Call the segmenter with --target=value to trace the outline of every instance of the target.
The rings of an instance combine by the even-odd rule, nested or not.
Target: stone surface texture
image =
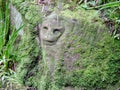
[[[20,62],[18,66],[17,72],[20,80],[21,80],[22,85],[31,87],[31,86],[36,88],[39,90],[105,90],[113,90],[108,87],[109,83],[110,85],[109,79],[110,75],[117,75],[114,78],[119,74],[110,73],[111,67],[110,61],[114,59],[116,60],[120,58],[118,56],[120,51],[119,48],[120,47],[119,43],[110,36],[106,27],[103,22],[99,17],[97,12],[92,10],[90,11],[86,11],[81,8],[78,10],[73,12],[66,9],[60,12],[53,12],[47,16],[42,15],[41,9],[39,5],[35,5],[37,3],[31,0],[23,2],[22,0],[12,0],[11,13],[12,22],[15,26],[17,30],[21,23],[25,24],[23,30],[21,30],[20,34],[23,34],[20,44],[21,49],[20,50],[21,57]],[[35,37],[39,37],[39,44],[38,44]],[[37,30],[34,29],[38,24]],[[118,82],[118,80],[115,81]]]

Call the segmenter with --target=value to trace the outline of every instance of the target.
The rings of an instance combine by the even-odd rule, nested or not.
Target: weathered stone
[[[73,22],[72,24],[71,21],[69,23],[71,24],[69,25],[67,20],[66,22],[63,17],[58,16],[58,15],[54,13],[52,14],[46,18],[45,19],[42,24],[40,32],[39,36],[40,35],[42,50],[45,55],[46,61],[48,64],[48,66],[50,70],[50,72],[53,72],[57,62],[59,60],[62,58],[63,52],[62,48],[64,44],[64,42],[62,40],[67,37],[64,36],[66,36],[69,29],[70,31],[73,26]],[[67,22],[67,24],[65,23]]]
[[[41,55],[40,53],[40,49],[36,39],[34,39],[38,36],[35,33],[34,27],[37,23],[36,19],[35,22],[35,23],[30,20],[29,22],[28,18],[25,18],[25,14],[21,13],[17,6],[11,4],[10,8],[11,12],[10,10],[11,16],[11,22],[12,26],[14,26],[16,30],[20,28],[22,26],[23,26],[20,31],[19,33],[20,39],[18,43],[17,41],[15,44],[15,49],[18,55],[15,57],[20,59],[18,59],[19,63],[17,63],[16,72],[16,76],[18,76],[14,79],[18,80],[21,85],[21,87],[18,87],[18,90],[23,90],[22,87],[26,86],[30,86],[34,84],[31,81],[31,77],[32,79],[35,75],[35,72],[38,70],[34,67],[36,67],[39,61],[39,56]],[[13,89],[13,90],[18,86],[15,82]],[[41,20],[40,16],[39,18],[39,22]],[[18,41],[18,39],[16,40]],[[12,81],[11,83],[13,83]],[[12,30],[11,31],[12,33]]]
[[[21,30],[19,31],[19,35],[22,36],[24,31],[22,30],[24,29],[20,27],[24,26],[23,25],[23,21],[22,16],[20,13],[21,12],[17,12],[19,11],[15,8],[15,5],[14,7],[11,3],[10,6],[10,13],[11,11],[10,15],[12,27],[13,25],[17,30],[20,29],[21,28]]]
[[[58,83],[62,82],[63,81],[68,87],[71,86],[83,86],[85,85],[81,83],[84,81],[86,82],[84,83],[92,83],[86,79],[89,75],[90,74],[93,81],[94,81],[94,77],[92,77],[91,73],[95,73],[93,76],[98,74],[102,75],[102,73],[95,70],[93,70],[93,68],[89,68],[89,63],[94,66],[95,64],[98,57],[101,56],[100,59],[101,61],[96,63],[99,63],[100,65],[99,65],[95,67],[100,69],[101,72],[102,70],[102,68],[99,68],[102,65],[100,63],[108,63],[101,58],[108,53],[107,50],[109,51],[111,51],[111,49],[109,48],[109,50],[107,48],[112,46],[110,44],[109,40],[112,41],[111,39],[112,39],[108,33],[107,29],[103,23],[101,19],[100,20],[98,16],[92,16],[94,17],[89,16],[92,14],[89,14],[81,10],[82,13],[78,12],[68,18],[69,16],[67,17],[65,13],[70,12],[68,11],[64,13],[63,11],[62,15],[58,15],[52,14],[45,19],[42,24],[42,26],[40,32],[40,36],[42,48],[43,55],[44,57],[44,62],[45,60],[47,64],[53,80],[57,80],[53,78],[55,78],[56,70],[58,70],[57,74],[59,73],[61,76],[58,75],[59,77],[63,76],[60,82],[60,79],[58,79]],[[59,25],[63,27],[64,27],[64,31],[60,36],[56,37],[55,33],[53,33],[56,28]],[[58,67],[57,66],[59,62],[62,58],[63,62],[62,60],[62,66]],[[78,20],[74,19],[74,15],[80,15],[80,17],[76,17],[77,19]],[[64,72],[58,71],[61,70],[60,67],[64,68],[65,71]],[[104,54],[103,53],[105,49],[106,54]],[[103,59],[105,59],[109,57],[110,56],[104,56],[107,57]],[[95,89],[102,90],[103,88],[101,89],[97,88]],[[56,23],[54,23],[54,20],[56,20]],[[88,70],[87,72],[87,69],[91,69],[90,71]],[[104,68],[106,70],[109,68]],[[95,13],[93,10],[92,13]],[[64,77],[67,77],[65,80]],[[94,90],[94,88],[91,88],[91,90],[93,89]],[[60,32],[58,29],[58,33]],[[68,82],[64,82],[64,80],[66,81]],[[72,13],[71,11],[70,15]],[[106,46],[105,47],[105,48],[102,47]],[[88,63],[88,64],[86,63],[87,61]],[[93,61],[93,65],[92,63]]]
[[[116,70],[116,68],[111,65],[111,62],[114,62],[114,60],[119,60],[120,50],[120,46],[118,41],[111,38],[103,22],[98,16],[95,11],[91,10],[92,11],[86,11],[82,9],[73,12],[69,10],[65,10],[61,12],[53,13],[48,16],[44,19],[43,18],[42,25],[37,29],[40,29],[39,34],[39,38],[40,42],[40,46],[42,49],[42,55],[41,53],[37,53],[40,48],[36,48],[39,46],[34,43],[35,39],[32,38],[35,37],[33,38],[37,37],[30,33],[35,30],[34,29],[33,27],[40,23],[41,18],[41,14],[37,13],[37,11],[40,11],[38,7],[39,6],[32,5],[28,6],[29,1],[26,6],[22,7],[25,3],[20,0],[20,5],[17,5],[17,1],[13,0],[15,5],[23,9],[20,9],[20,14],[24,17],[24,21],[26,25],[25,30],[24,39],[24,48],[21,50],[22,54],[20,54],[26,56],[23,58],[22,56],[22,64],[17,67],[21,69],[19,70],[18,71],[20,80],[24,82],[24,85],[37,87],[38,89],[39,90],[57,90],[61,89],[62,88],[66,90],[75,90],[75,87],[78,87],[78,90],[85,90],[85,89],[92,90],[104,90],[102,89],[111,90],[106,88],[108,88],[108,84],[113,84],[110,82],[117,82],[119,81],[115,79],[120,74],[115,72],[111,72],[110,73],[111,69]],[[39,71],[35,71],[30,68],[34,68],[35,67],[40,70]],[[38,54],[43,58],[36,58]],[[119,62],[114,64],[117,66],[118,68]],[[113,77],[116,81],[111,81]],[[37,60],[39,59],[40,61],[38,64]],[[84,87],[86,88],[81,88],[79,89],[79,87]],[[57,86],[59,89],[56,89]],[[47,69],[46,67],[47,64]],[[50,70],[50,75],[49,73]],[[35,72],[36,74],[33,73]]]

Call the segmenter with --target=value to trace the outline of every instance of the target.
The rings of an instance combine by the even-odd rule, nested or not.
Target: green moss
[[[87,11],[82,8],[80,8],[80,9],[72,11],[68,10],[70,9],[65,10],[60,13],[61,15],[71,19],[76,19],[80,21],[81,19],[85,21],[93,23],[91,22],[95,21],[99,21],[101,22],[103,20],[99,18],[99,13],[98,12],[94,10],[90,10],[89,12],[89,10]],[[98,23],[99,23],[99,22],[98,22]]]
[[[27,12],[25,14],[25,19],[27,19],[29,23],[34,24],[34,25],[39,22],[40,24],[42,17],[41,9],[37,6],[35,5],[30,5]]]
[[[41,12],[41,8],[37,5],[35,1],[29,0],[31,1],[17,0],[13,0],[11,1],[12,3],[22,15],[24,19],[28,21],[28,23],[35,25],[39,22],[40,23],[43,16]]]
[[[38,63],[40,54],[40,49],[38,44],[35,39],[36,37],[33,32],[33,25],[26,23],[25,24],[24,29],[24,33],[19,44],[16,49],[17,50],[17,54],[18,62],[16,73],[16,78],[15,78],[20,84],[28,86],[33,86],[34,82],[37,82],[35,81],[34,81],[34,77],[36,74],[38,69],[37,68]]]
[[[33,84],[37,81],[34,81],[34,79],[37,73],[38,68],[37,67],[39,59],[40,53],[40,49],[38,45],[38,44],[35,39],[36,37],[37,36],[33,33],[35,32],[34,29],[34,25],[35,27],[38,23],[38,22],[40,23],[42,19],[42,14],[40,13],[40,9],[38,5],[36,5],[36,3],[32,0],[11,0],[12,3],[17,9],[21,14],[23,19],[24,25],[24,35],[22,37],[17,49],[16,49],[18,52],[18,57],[17,55],[18,61],[17,71],[16,73],[17,75],[16,80],[17,80],[23,85],[29,86],[33,86]]]
[[[17,73],[19,78],[18,79],[25,85],[38,87],[40,90],[44,89],[45,90],[49,88],[53,88],[53,90],[67,86],[78,87],[84,87],[89,89],[87,90],[90,90],[90,88],[99,88],[101,89],[116,85],[116,84],[120,84],[120,76],[119,78],[120,72],[119,73],[120,67],[120,41],[114,39],[109,35],[107,30],[103,22],[99,17],[97,12],[95,11],[86,11],[83,9],[78,10],[73,12],[69,10],[65,10],[60,13],[61,15],[67,19],[77,19],[79,23],[80,24],[75,24],[75,28],[73,28],[65,40],[66,44],[64,45],[65,49],[64,47],[65,52],[69,53],[70,56],[75,56],[73,55],[79,54],[80,56],[73,64],[73,65],[75,69],[70,71],[67,71],[64,66],[60,61],[56,67],[56,69],[54,74],[54,78],[52,81],[49,74],[49,72],[45,66],[44,62],[41,60],[39,63],[35,61],[37,60],[39,55],[41,55],[40,50],[39,52],[40,49],[35,41],[35,36],[33,33],[33,27],[39,22],[41,22],[42,18],[42,14],[37,12],[40,11],[39,7],[35,5],[30,3],[29,1],[23,2],[23,0],[12,0],[14,5],[16,6],[23,16],[26,22],[25,30],[20,47],[19,52],[20,57],[18,57],[20,61],[18,62],[20,63],[18,67]],[[26,4],[23,8],[23,6],[26,2]]]
[[[70,72],[66,72],[65,78],[66,77],[65,81],[66,81],[65,85],[71,86],[76,87],[74,86],[88,88],[87,90],[93,90],[93,88],[97,88],[101,89],[105,88],[108,90],[107,86],[108,87],[114,87],[118,84],[120,80],[119,76],[120,72],[119,73],[120,57],[120,41],[118,40],[116,40],[110,36],[107,29],[103,23],[103,21],[95,14],[93,14],[97,12],[93,11],[85,11],[83,10],[72,12],[68,10],[62,12],[62,14],[66,17],[72,18],[73,19],[77,18],[77,19],[80,24],[75,26],[77,27],[76,28],[72,30],[73,31],[69,33],[68,38],[65,39],[65,42],[67,42],[66,47],[64,50],[70,54],[70,56],[75,56],[73,55],[79,54],[80,55],[79,59],[74,62],[74,67],[76,68],[74,71]],[[69,51],[70,48],[72,48],[72,52],[71,50]],[[77,14],[80,13],[82,14]]]
[[[110,86],[114,86],[115,84],[119,83],[120,77],[119,79],[119,75],[120,55],[120,45],[119,40],[116,40],[109,35],[106,28],[106,30],[100,25],[99,27],[98,24],[90,25],[89,23],[87,24],[91,26],[85,27],[80,27],[78,28],[83,28],[84,31],[78,31],[77,32],[79,36],[71,35],[73,36],[68,39],[67,38],[67,42],[72,42],[72,46],[71,44],[69,48],[74,48],[71,54],[71,55],[78,54],[79,52],[80,58],[74,63],[74,67],[76,67],[78,68],[72,72],[70,72],[66,75],[70,74],[69,75],[67,78],[67,82],[69,82],[69,85],[72,86],[84,87],[88,88],[88,90],[91,88],[107,88],[110,84]],[[99,29],[100,27],[100,32],[96,29],[96,25]],[[73,32],[75,32],[74,29]],[[77,69],[79,68],[80,66],[80,69]],[[81,33],[81,32],[82,32],[82,36]]]

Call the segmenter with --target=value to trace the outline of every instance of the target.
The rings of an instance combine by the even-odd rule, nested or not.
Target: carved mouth
[[[56,41],[45,40],[44,39],[43,44],[48,45],[55,45],[56,43]]]

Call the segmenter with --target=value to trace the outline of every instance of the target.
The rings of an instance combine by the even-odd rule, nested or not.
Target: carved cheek
[[[48,29],[47,26],[42,26],[40,31],[40,35],[41,39],[46,38],[47,38],[47,33]]]

